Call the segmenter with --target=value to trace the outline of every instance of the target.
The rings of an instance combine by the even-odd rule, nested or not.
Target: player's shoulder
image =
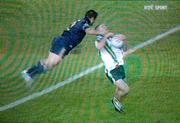
[[[84,17],[80,22],[80,24],[79,24],[82,30],[85,30],[90,27],[90,20],[86,17]]]
[[[75,27],[80,27],[81,28],[85,26],[86,27],[88,27],[90,22],[86,17],[84,18],[83,18],[79,20],[77,20],[75,25],[77,26]]]

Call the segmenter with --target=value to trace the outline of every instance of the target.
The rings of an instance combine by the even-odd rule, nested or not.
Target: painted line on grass
[[[81,72],[63,81],[59,82],[55,85],[53,85],[39,92],[34,93],[30,95],[17,100],[13,102],[0,107],[0,111],[5,111],[5,110],[13,108],[19,105],[36,98],[51,92],[59,88],[64,86],[65,85],[70,83],[86,75],[91,73],[100,68],[103,66],[103,63],[99,63],[101,64],[96,65]],[[126,53],[126,55],[130,54],[134,52],[139,49],[151,44],[168,35],[178,31],[179,29],[180,31],[180,25],[178,25],[178,26],[169,30],[168,31],[158,35],[138,45],[137,45],[131,49],[129,49]]]

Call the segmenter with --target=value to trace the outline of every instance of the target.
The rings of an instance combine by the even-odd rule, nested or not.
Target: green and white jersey
[[[106,42],[105,46],[101,49],[99,51],[100,56],[104,64],[105,68],[109,71],[113,70],[117,65],[122,65],[124,64],[123,55],[123,50],[122,48],[118,48],[114,47],[111,43],[112,40],[116,40],[113,37],[111,38],[109,38]],[[97,48],[97,41],[95,44]]]

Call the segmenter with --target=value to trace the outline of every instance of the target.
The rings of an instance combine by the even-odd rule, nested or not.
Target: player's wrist
[[[113,35],[115,34],[111,32],[108,33],[104,36],[107,38],[114,36]]]

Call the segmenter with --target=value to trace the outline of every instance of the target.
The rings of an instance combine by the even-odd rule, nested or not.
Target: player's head
[[[93,24],[98,15],[98,13],[94,10],[88,10],[85,15],[85,17],[89,18],[89,19],[91,23],[92,24]]]
[[[102,33],[100,34],[106,34],[110,31],[106,28],[108,27],[104,24],[100,24],[102,25],[97,25],[95,28],[95,30],[99,31],[100,32]]]

